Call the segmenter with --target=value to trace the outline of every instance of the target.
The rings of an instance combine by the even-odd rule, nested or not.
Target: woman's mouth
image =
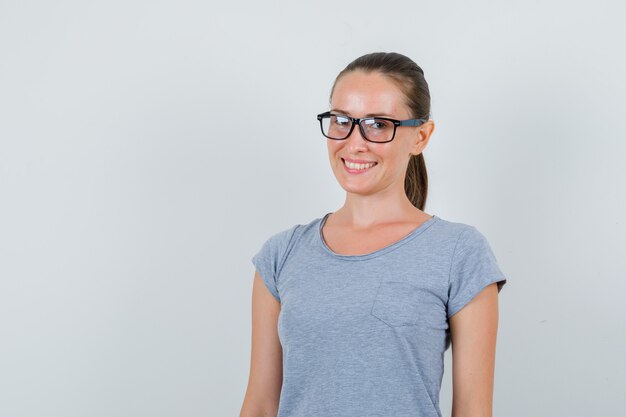
[[[374,166],[377,165],[377,162],[359,163],[355,163],[347,161],[346,160],[342,158],[343,164],[346,170],[350,173],[358,174],[359,173],[363,173],[367,171]]]

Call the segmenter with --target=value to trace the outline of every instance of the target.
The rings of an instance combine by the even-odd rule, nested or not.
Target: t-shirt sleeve
[[[475,227],[471,225],[460,234],[454,250],[450,272],[449,281],[448,318],[458,312],[487,286],[497,281],[498,294],[500,292],[507,280],[499,267],[495,256],[485,236]]]
[[[275,234],[265,241],[260,249],[251,259],[252,262],[270,293],[280,302],[280,294],[278,288],[278,277],[286,256],[289,244],[297,225]]]

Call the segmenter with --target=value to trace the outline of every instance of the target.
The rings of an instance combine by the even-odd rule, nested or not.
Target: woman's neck
[[[429,216],[424,212],[413,205],[403,191],[402,195],[392,197],[379,194],[366,196],[352,193],[347,193],[344,205],[332,214],[334,224],[342,224],[357,229],[364,229],[378,224],[394,222],[407,222],[420,221]]]

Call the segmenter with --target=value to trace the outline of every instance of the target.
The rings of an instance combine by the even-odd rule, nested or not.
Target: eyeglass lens
[[[395,127],[392,122],[384,119],[370,118],[361,120],[360,124],[361,128],[361,132],[367,140],[378,142],[385,142],[389,141],[393,138]],[[348,137],[352,128],[353,121],[346,116],[330,114],[322,118],[321,123],[324,135],[333,139],[344,139]]]

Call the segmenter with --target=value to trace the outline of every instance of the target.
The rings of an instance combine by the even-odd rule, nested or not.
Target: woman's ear
[[[429,120],[423,124],[419,127],[417,132],[416,139],[411,149],[411,155],[418,155],[424,150],[428,143],[430,138],[434,131],[435,125],[433,120]]]

